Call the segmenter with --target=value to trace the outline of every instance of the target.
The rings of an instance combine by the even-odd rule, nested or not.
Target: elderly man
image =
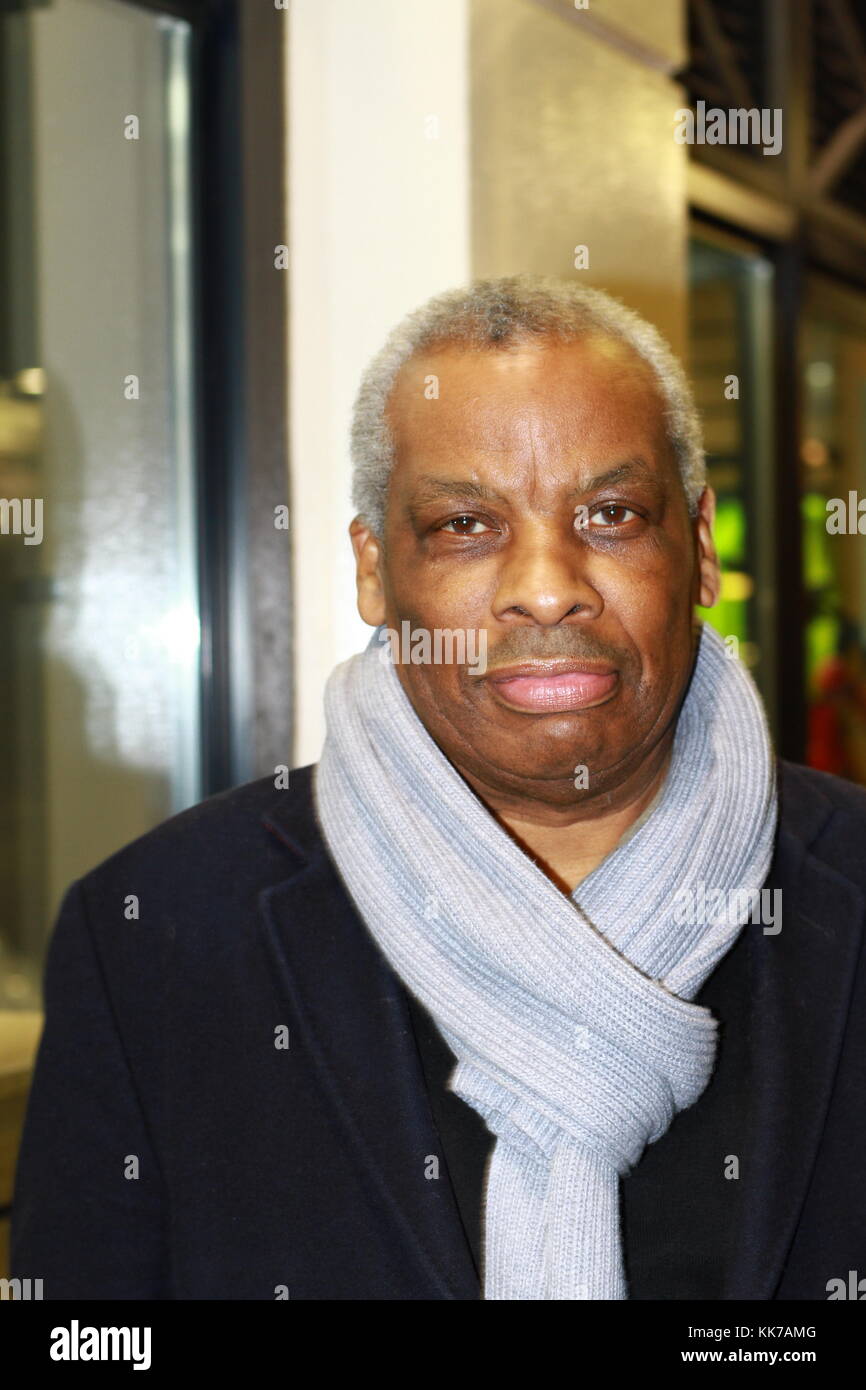
[[[775,759],[758,693],[730,645],[694,614],[717,599],[719,578],[698,421],[684,374],[655,329],[607,295],[574,284],[514,277],[440,295],[400,323],[363,378],[353,421],[356,517],[352,525],[360,613],[375,629],[368,648],[334,671],[326,695],[328,734],[319,765],[292,773],[288,791],[265,779],[209,800],[128,847],[70,889],[55,932],[46,974],[46,1016],[18,1169],[13,1220],[13,1274],[44,1278],[44,1297],[307,1299],[823,1299],[849,1296],[850,1271],[866,1274],[863,909],[866,790]],[[139,920],[124,920],[127,894],[140,896]]]

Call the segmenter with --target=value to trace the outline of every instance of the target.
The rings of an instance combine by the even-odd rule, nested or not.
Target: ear
[[[360,517],[355,517],[348,528],[356,560],[356,586],[358,611],[363,620],[375,628],[385,622],[385,599],[382,572],[382,547],[367,523]]]
[[[712,607],[718,600],[721,588],[721,573],[712,533],[715,514],[715,493],[711,487],[706,485],[698,501],[698,513],[695,521],[698,552],[698,571],[696,575],[696,584],[697,594],[694,601],[704,607]]]

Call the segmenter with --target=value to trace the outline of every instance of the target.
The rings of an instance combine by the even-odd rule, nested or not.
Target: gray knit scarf
[[[430,1011],[457,1060],[448,1086],[479,1113],[497,1139],[487,1170],[484,1202],[483,1283],[486,1300],[627,1299],[619,1223],[619,1183],[680,1110],[696,1102],[710,1079],[716,1055],[716,1021],[708,1009],[689,1002],[740,933],[770,868],[777,815],[774,760],[761,700],[751,678],[711,626],[704,623],[690,686],[680,711],[667,776],[649,814],[567,898],[496,821],[426,731],[381,649],[385,629],[377,629],[367,649],[333,670],[326,691],[327,736],[315,780],[317,810],[328,849],[361,916],[399,977]],[[674,907],[677,890],[704,885],[713,912],[693,920]]]

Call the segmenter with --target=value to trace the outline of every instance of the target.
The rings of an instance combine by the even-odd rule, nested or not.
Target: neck
[[[500,824],[560,890],[568,895],[615,849],[624,835],[652,802],[665,780],[673,746],[672,728],[669,735],[616,792],[606,793],[601,803],[589,799],[569,808],[554,808],[535,801],[526,803],[499,797],[473,778],[466,778]]]

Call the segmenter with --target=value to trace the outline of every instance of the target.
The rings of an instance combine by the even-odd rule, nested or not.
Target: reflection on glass
[[[723,573],[720,599],[714,607],[697,611],[726,638],[753,672],[765,701],[771,725],[775,725],[775,672],[774,649],[775,598],[771,516],[772,465],[770,316],[773,268],[755,252],[734,250],[696,238],[690,246],[690,370],[703,423],[708,477],[717,499],[714,535]]]
[[[0,1008],[37,1008],[46,938],[65,887],[117,848],[199,798],[199,609],[196,576],[192,407],[189,25],[133,6],[98,0],[53,0],[53,4],[1,16],[0,132],[16,199],[3,198],[4,284],[12,288],[0,298],[0,497],[42,500],[44,533],[38,545],[20,534],[0,534],[0,701],[0,894]]]

